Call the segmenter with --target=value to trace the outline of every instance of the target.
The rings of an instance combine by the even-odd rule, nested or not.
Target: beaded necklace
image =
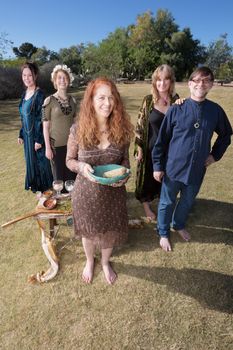
[[[34,106],[35,100],[37,93],[37,88],[36,88],[33,95],[30,97],[33,97],[32,100],[30,108],[28,113],[25,107],[25,97],[23,98],[22,103],[22,113],[25,118],[27,118],[31,116],[33,117],[35,116],[32,113]],[[23,128],[27,135],[30,135],[33,129],[34,125],[34,118],[32,120],[32,125],[30,129],[28,131],[25,124],[24,122],[23,124]]]
[[[72,112],[72,107],[70,103],[70,101],[71,97],[69,96],[66,100],[62,99],[58,94],[57,96],[53,95],[59,104],[60,106],[60,108],[63,114],[67,116]]]

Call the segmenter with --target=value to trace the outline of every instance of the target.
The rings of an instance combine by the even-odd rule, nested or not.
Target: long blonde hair
[[[162,72],[166,74],[166,78],[170,79],[171,82],[168,93],[170,98],[172,98],[175,94],[175,75],[173,70],[172,67],[166,64],[164,64],[159,66],[158,66],[152,75],[152,85],[151,94],[152,92],[154,102],[156,102],[158,101],[160,96],[156,86],[156,82],[160,77],[160,75]]]

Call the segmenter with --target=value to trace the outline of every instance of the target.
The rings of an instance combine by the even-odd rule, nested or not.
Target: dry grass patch
[[[42,285],[31,285],[27,283],[28,275],[47,268],[47,261],[41,248],[41,239],[35,219],[27,219],[0,231],[1,249],[0,270],[1,276],[0,287],[1,291],[0,306],[1,313],[0,324],[0,349],[9,350],[21,349],[54,350],[92,349],[133,350],[231,350],[233,345],[233,199],[233,167],[231,146],[222,160],[210,168],[188,222],[189,229],[192,234],[192,242],[183,243],[176,234],[172,233],[173,252],[168,254],[161,250],[152,224],[144,225],[143,229],[130,230],[128,243],[121,249],[116,250],[112,259],[114,267],[119,275],[115,286],[109,286],[105,283],[98,257],[93,284],[89,286],[83,284],[81,278],[85,257],[79,241],[70,242],[72,230],[63,223],[57,241],[61,269],[56,278],[50,282]],[[24,181],[25,167],[22,148],[17,145],[19,122],[17,107],[18,101],[0,102],[1,184],[0,221],[3,223],[34,208],[36,201],[32,193],[24,191]],[[138,110],[144,95],[150,92],[150,84],[120,84],[119,89],[135,124]],[[233,89],[226,87],[214,87],[209,97],[222,105],[228,114],[233,125]],[[134,197],[134,175],[127,185],[128,193],[128,209],[131,217],[140,217],[144,212]],[[177,84],[177,90],[181,97],[188,97],[188,91],[185,84]],[[131,149],[131,165],[135,175],[135,166]],[[74,94],[80,97],[82,93]]]

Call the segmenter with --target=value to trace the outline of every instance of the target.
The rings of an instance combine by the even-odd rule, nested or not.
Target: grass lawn
[[[114,286],[106,285],[101,269],[98,256],[94,279],[92,285],[85,285],[81,279],[85,258],[80,241],[68,243],[73,231],[62,222],[56,243],[60,262],[60,270],[56,278],[45,284],[27,284],[27,277],[35,272],[47,269],[48,262],[41,248],[41,238],[35,219],[26,219],[0,231],[1,250],[0,263],[0,349],[7,350],[85,350],[233,350],[233,174],[233,148],[231,144],[222,160],[209,168],[202,187],[188,222],[188,228],[192,236],[191,242],[185,243],[173,232],[171,238],[174,250],[170,253],[165,253],[160,248],[153,224],[144,224],[143,228],[130,230],[128,243],[123,247],[115,251],[111,261],[119,276]],[[18,101],[0,101],[0,172],[1,176],[0,197],[0,223],[2,224],[34,208],[36,204],[35,194],[24,190],[25,164],[22,147],[16,145],[19,127]],[[150,92],[150,84],[119,84],[119,89],[134,123],[136,123],[138,110],[144,95]],[[208,97],[217,102],[224,108],[233,126],[233,88],[214,86]],[[138,218],[144,215],[141,205],[134,197],[134,174],[127,184],[129,214],[131,218]],[[181,97],[188,97],[188,91],[186,84],[177,84],[177,91]],[[131,147],[131,163],[133,174],[136,172]],[[75,96],[79,98],[83,92],[74,92]]]

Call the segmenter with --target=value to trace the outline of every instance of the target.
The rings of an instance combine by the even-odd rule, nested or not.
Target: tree
[[[151,11],[149,11],[139,16],[138,15],[136,25],[129,26],[129,62],[134,62],[134,73],[137,79],[142,79],[146,76],[148,71],[153,71],[157,61],[159,59],[158,52],[155,48],[156,44],[156,39],[154,35],[154,23]]]
[[[212,69],[215,74],[222,63],[223,64],[232,59],[232,47],[228,44],[227,39],[227,35],[226,33],[222,35],[221,34],[220,38],[215,41],[211,42],[207,48],[207,58],[205,63],[208,67]]]
[[[93,77],[97,75],[104,75],[114,79],[121,77],[128,77],[128,72],[126,67],[128,67],[127,63],[128,53],[128,30],[121,28],[117,28],[114,32],[110,33],[106,39],[102,40],[98,46],[92,44],[88,44],[83,52],[82,58],[83,60],[83,72],[85,76]]]
[[[45,46],[42,46],[42,48],[38,48],[37,50],[31,57],[32,60],[37,62],[40,66],[50,61],[57,60],[59,60],[59,54],[46,48]]]
[[[174,32],[178,32],[178,25],[174,22],[174,18],[168,10],[159,9],[155,17],[153,15],[150,11],[138,16],[136,25],[131,26],[129,39],[130,55],[131,60],[135,63],[135,67],[137,71],[137,78],[142,78],[151,74],[158,65],[162,63],[161,58],[162,53],[167,53],[168,47],[166,40],[171,38]]]
[[[173,17],[170,11],[166,10],[159,9],[155,17],[154,22],[154,31],[155,43],[159,56],[163,51],[164,53],[168,49],[167,44],[167,39],[170,39],[173,34],[174,33],[178,32],[179,27],[178,26],[175,22]]]
[[[23,58],[13,58],[15,59],[10,58],[8,59],[3,59],[0,61],[0,65],[5,68],[19,68],[25,63],[25,59]]]
[[[82,43],[79,45],[74,45],[68,48],[64,48],[60,49],[59,54],[60,60],[65,64],[77,75],[82,73],[82,54],[84,49],[84,45]]]
[[[85,49],[82,56],[83,70],[83,74],[85,78],[92,78],[93,75],[101,69],[101,63],[99,57],[99,53],[98,48],[95,44],[91,43],[89,43],[85,48]]]
[[[216,77],[221,83],[222,86],[224,82],[229,82],[233,80],[233,61],[230,62],[222,63],[218,68],[216,72]]]
[[[59,60],[60,58],[59,54],[56,52],[52,50],[49,50],[49,61]]]
[[[98,51],[98,55],[100,60],[101,66],[100,74],[110,76],[113,80],[127,75],[127,72],[125,70],[125,62],[128,55],[128,38],[127,29],[117,28],[114,33],[110,33],[108,37],[100,43]]]
[[[191,32],[189,28],[184,28],[184,31],[174,32],[170,38],[165,40],[167,45],[166,51],[161,54],[161,61],[164,63],[170,64],[174,69],[177,81],[179,81],[185,78],[189,77],[194,68],[198,66],[198,64],[203,63],[206,58],[205,46],[200,45],[200,40],[194,40],[192,36]]]
[[[7,38],[8,34],[4,32],[0,33],[0,60],[2,60],[4,55],[7,53],[7,48],[12,46],[13,42]]]
[[[19,57],[23,57],[27,59],[29,59],[31,58],[33,54],[37,52],[37,49],[33,44],[26,42],[17,47],[13,47],[13,51],[16,56]]]

